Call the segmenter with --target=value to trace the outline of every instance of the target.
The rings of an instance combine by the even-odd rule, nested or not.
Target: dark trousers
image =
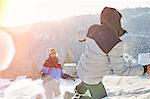
[[[102,82],[98,84],[90,85],[83,82],[82,82],[78,85],[77,85],[75,90],[78,92],[76,93],[83,94],[88,90],[90,91],[91,95],[91,97],[87,96],[81,96],[80,99],[100,99],[105,97],[106,95],[107,97],[106,91],[103,84],[102,83]]]

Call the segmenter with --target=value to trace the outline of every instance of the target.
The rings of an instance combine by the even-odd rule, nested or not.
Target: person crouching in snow
[[[149,73],[150,75],[149,69],[150,71],[149,67],[150,65],[142,66],[141,65],[137,66],[126,66],[124,65],[123,54],[123,43],[124,43],[121,39],[121,37],[125,35],[124,34],[126,31],[122,29],[121,24],[121,15],[116,9],[108,7],[105,7],[102,12],[101,15],[101,25],[95,24],[91,26],[90,27],[86,36],[85,45],[86,43],[86,48],[85,52],[81,55],[80,60],[77,66],[77,71],[79,78],[83,81],[78,85],[76,86],[75,91],[77,96],[80,96],[79,99],[100,99],[106,96],[107,96],[107,94],[102,82],[103,76],[108,75],[114,74],[123,75],[129,76],[128,75],[132,76],[137,75],[142,75],[145,73]],[[88,96],[84,94],[88,92]],[[76,99],[78,98],[73,98]]]
[[[49,55],[43,66],[42,65],[41,74],[43,79],[44,89],[45,87],[45,92],[47,99],[52,99],[53,96],[59,96],[61,93],[59,87],[60,84],[59,79],[61,78],[62,72],[62,68],[60,63],[59,65],[59,59],[57,55],[56,49],[55,48],[51,48],[49,52]]]

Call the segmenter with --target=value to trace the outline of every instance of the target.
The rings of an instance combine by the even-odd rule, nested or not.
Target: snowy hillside
[[[71,50],[72,55],[73,54],[74,58],[73,62],[77,63],[80,57],[84,50],[84,43],[80,43],[78,40],[82,38],[86,35],[87,30],[90,25],[95,23],[99,23],[99,14],[94,14],[96,15],[84,15],[67,18],[64,19],[60,21],[56,21],[42,22],[26,26],[12,27],[5,27],[5,30],[10,33],[14,42],[15,50],[16,48],[16,53],[14,58],[12,62],[7,71],[1,72],[0,73],[2,76],[5,75],[4,77],[8,77],[15,76],[19,74],[23,74],[29,73],[28,71],[34,72],[36,71],[37,72],[39,68],[43,63],[47,56],[48,52],[47,53],[48,48],[53,47],[57,48],[61,63],[63,64],[65,60],[66,52],[67,54],[67,49]],[[150,32],[149,28],[150,24],[149,22],[150,18],[150,8],[135,8],[131,9],[124,9],[119,12],[121,12],[123,17],[122,22],[123,26],[129,33],[128,44],[125,48],[125,54],[127,51],[129,55],[130,55],[137,60],[138,53],[146,53],[150,51],[150,45],[149,47],[150,41],[149,36]],[[23,67],[27,67],[24,70]],[[36,70],[34,71],[31,70]],[[5,72],[10,72],[8,73]],[[27,74],[30,75],[32,74]]]

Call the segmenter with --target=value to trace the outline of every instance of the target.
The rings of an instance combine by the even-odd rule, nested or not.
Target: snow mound
[[[4,89],[6,90],[0,90],[3,91],[3,95],[0,96],[0,99],[33,99],[33,97],[34,97],[38,94],[44,93],[44,89],[42,85],[42,80],[38,79],[40,80],[36,80],[32,81],[31,79],[22,79],[14,81],[13,82],[7,81],[5,79],[0,81],[2,82],[0,83],[3,83],[3,86],[7,86],[6,85],[8,86]],[[5,85],[4,84],[5,82]]]
[[[140,76],[142,77],[138,76],[105,76],[103,80],[103,82],[105,86],[108,96],[106,99],[150,99],[150,76],[144,75],[146,76]]]

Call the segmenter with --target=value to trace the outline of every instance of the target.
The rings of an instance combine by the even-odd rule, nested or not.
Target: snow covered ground
[[[108,96],[109,97],[103,98],[106,99],[150,99],[150,76],[145,75],[143,76],[119,76],[113,75],[115,76],[105,76],[103,80],[103,82],[105,86]],[[78,83],[80,83],[80,80],[79,79],[75,81],[76,82],[69,80],[61,80],[61,86],[60,86],[62,93],[67,90],[68,91],[73,92],[73,90]],[[55,98],[58,99],[63,99],[63,97],[58,97],[60,98]]]
[[[105,86],[108,95],[109,96],[103,99],[150,99],[150,76],[145,75],[143,76],[119,76],[113,75],[115,76],[106,76],[104,77],[103,82]],[[69,80],[61,80],[61,84],[60,88],[63,94],[65,92],[63,91],[68,91],[73,92],[73,90],[78,83],[80,83],[80,80],[79,79],[75,81],[76,82]],[[53,98],[56,99],[63,99],[63,97],[59,97],[57,98]]]
[[[68,92],[74,93],[74,89],[76,85],[80,83],[82,81],[79,79],[74,80],[76,81],[71,80],[67,80],[61,79],[60,88],[62,95],[58,97],[53,98],[56,99],[64,99],[63,96],[65,91],[70,91]]]
[[[105,99],[150,99],[150,76],[144,75],[146,76],[105,76],[103,80],[103,82],[107,91],[108,97]]]
[[[150,76],[140,76],[142,77],[136,76],[105,76],[103,80],[103,82],[107,91],[108,97],[104,98],[107,99],[150,99]],[[43,92],[43,88],[41,85],[41,80],[37,80],[33,81],[30,79],[25,79],[19,80],[12,82],[8,79],[1,79],[0,82],[0,99],[34,99],[35,94],[37,94]],[[68,80],[61,79],[60,88],[62,95],[54,98],[55,99],[63,99],[63,95],[65,91],[75,92],[74,91],[74,89],[77,84],[81,82],[79,79],[76,79],[76,81]]]
[[[30,79],[25,78],[25,80],[23,77],[23,79],[19,77],[20,78],[12,82],[10,79],[0,79],[0,99],[35,99],[35,97],[37,94],[44,93],[44,89],[42,85],[42,80],[38,79],[39,80],[34,80],[34,81]],[[61,79],[60,82],[60,88],[62,95],[58,96],[59,97],[54,97],[54,99],[63,99],[63,95],[65,91],[75,92],[74,91],[74,89],[77,84],[81,82],[80,81],[78,78],[76,81],[71,80],[67,80]],[[45,97],[43,98],[45,99]]]
[[[104,83],[107,93],[108,97],[104,98],[107,99],[150,99],[150,76],[146,75],[142,76],[122,76],[113,75],[109,76],[104,76],[103,81],[103,85]],[[10,79],[0,79],[0,99],[35,99],[35,97],[37,94],[44,93],[44,89],[42,85],[42,80],[38,79],[39,80],[35,80],[27,79],[26,76],[18,76],[16,80],[12,82]],[[70,80],[61,79],[60,81],[60,85],[61,95],[57,97],[52,98],[55,99],[63,99],[63,96],[65,91],[74,92],[74,89],[77,84],[81,82],[81,80],[79,79],[74,80],[76,81]],[[142,64],[143,63],[145,62],[145,56],[148,55],[148,56],[150,55],[146,53],[142,54],[144,53],[140,54],[139,53],[139,58],[138,62]],[[144,58],[141,57],[144,55]],[[149,60],[146,61],[149,63]]]
[[[44,93],[44,88],[42,86],[42,80],[37,80],[33,81],[30,79],[22,79],[13,81],[13,82],[8,79],[1,79],[0,82],[0,99],[31,99],[38,94],[43,93]]]

